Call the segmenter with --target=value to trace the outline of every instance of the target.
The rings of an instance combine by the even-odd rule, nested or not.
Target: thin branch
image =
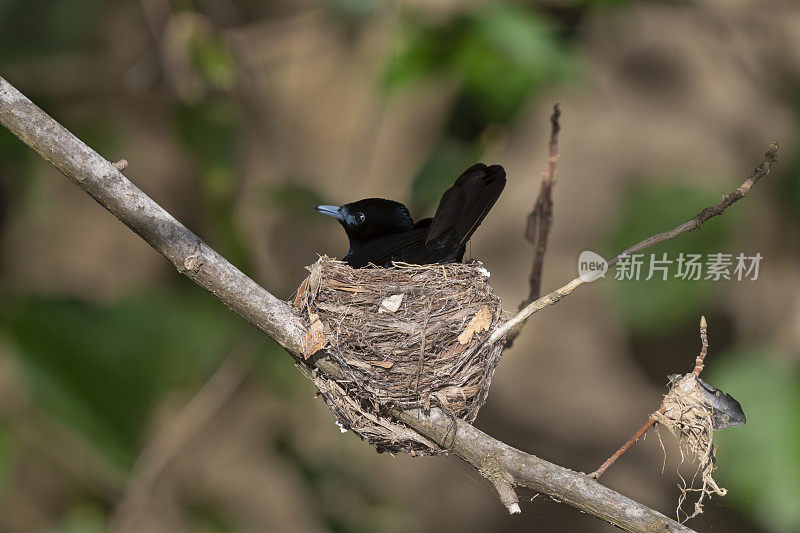
[[[528,218],[525,236],[526,240],[534,246],[534,259],[529,280],[529,294],[525,305],[539,298],[541,290],[544,257],[546,252],[548,239],[553,220],[553,212],[552,189],[554,184],[557,163],[559,159],[558,150],[558,136],[561,128],[559,120],[561,113],[559,104],[555,103],[550,119],[551,125],[548,160],[546,171],[542,173],[542,178],[539,195],[533,209]]]
[[[590,474],[590,478],[597,479],[623,454],[634,444],[638,441],[638,439],[657,421],[651,417],[634,435],[613,454],[596,470]],[[662,414],[666,409],[662,406],[659,410]]]
[[[532,268],[529,279],[529,293],[527,298],[520,304],[519,309],[521,310],[540,297],[544,262],[549,234],[553,223],[553,209],[552,192],[558,159],[558,135],[561,128],[559,120],[561,113],[559,105],[557,102],[553,108],[553,112],[550,118],[551,126],[548,161],[546,169],[542,174],[540,189],[533,209],[528,216],[525,234],[525,238],[534,248],[534,256]],[[506,335],[506,347],[510,348],[524,326],[526,321],[523,321],[518,328]]]
[[[162,254],[182,273],[213,294],[230,308],[281,345],[298,361],[302,361],[301,341],[305,328],[290,306],[259,286],[202,241],[128,180],[116,168],[55,121],[7,82],[0,77],[0,123],[31,147]],[[461,420],[455,420],[456,437],[448,440],[447,447],[471,465],[483,465],[482,473],[494,464],[509,477],[509,484],[527,487],[562,501],[629,531],[638,532],[664,531],[688,532],[692,530],[639,503],[633,501],[583,475],[517,450],[487,435]],[[400,419],[421,434],[443,445],[446,435],[452,435],[453,420],[434,408],[428,416],[416,411],[398,412]],[[344,375],[342,369],[327,357],[316,358],[317,369],[335,379]]]
[[[118,504],[111,529],[116,532],[135,531],[137,527],[136,522],[149,501],[156,483],[164,470],[197,433],[235,393],[244,381],[251,366],[250,361],[245,361],[235,348],[212,376],[180,411],[150,441],[135,463],[128,483],[124,493]]]
[[[486,343],[491,344],[500,340],[509,332],[515,328],[529,317],[542,309],[558,303],[562,298],[570,294],[578,287],[585,283],[580,277],[574,279],[565,285],[534,301],[517,314],[502,325],[493,331]]]
[[[777,160],[777,152],[779,148],[777,142],[773,142],[769,147],[762,161],[737,189],[723,197],[721,201],[714,205],[704,209],[691,219],[670,230],[652,236],[630,247],[608,260],[608,268],[612,267],[623,257],[632,255],[652,246],[672,239],[688,232],[699,230],[705,222],[714,217],[722,214],[726,209],[746,195],[759,179],[768,174],[772,166]],[[497,342],[534,313],[559,301],[585,282],[579,277],[560,288],[533,302],[493,332],[487,343]]]

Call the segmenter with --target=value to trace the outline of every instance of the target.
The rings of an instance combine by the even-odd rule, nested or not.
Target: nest
[[[670,390],[666,393],[661,409],[650,416],[668,429],[678,439],[681,456],[681,463],[686,462],[697,465],[693,477],[687,481],[679,472],[681,493],[676,510],[678,519],[683,522],[702,513],[704,499],[713,495],[723,496],[727,493],[726,489],[719,487],[712,476],[715,465],[716,447],[713,442],[714,424],[714,410],[708,403],[708,399],[696,375],[691,373],[674,378]],[[699,494],[691,514],[684,511],[683,506],[691,492]]]
[[[345,371],[346,379],[334,380],[317,373],[310,375],[343,430],[351,430],[380,451],[432,454],[442,451],[440,447],[392,417],[391,409],[439,407],[451,416],[472,422],[486,399],[493,374],[501,356],[503,343],[486,344],[489,333],[501,319],[501,302],[488,284],[488,273],[479,263],[436,265],[410,265],[398,263],[392,268],[373,267],[354,269],[342,262],[322,257],[308,269],[310,274],[300,287],[294,305],[301,313],[309,329],[303,340],[303,352],[306,357],[323,348]]]

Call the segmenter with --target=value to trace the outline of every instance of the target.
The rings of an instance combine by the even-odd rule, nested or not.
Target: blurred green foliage
[[[354,30],[371,15],[384,6],[381,2],[377,2],[373,0],[326,0],[324,3],[330,12],[340,21],[346,24],[347,27]]]
[[[241,121],[240,111],[236,103],[228,98],[219,97],[205,101],[199,104],[179,106],[176,111],[176,126],[178,138],[189,153],[205,168],[221,167],[232,173],[238,138],[238,132]],[[230,195],[230,185],[223,187],[218,185],[212,189],[216,195]]]
[[[719,447],[717,456],[719,463],[717,474],[722,485],[730,490],[727,498],[767,530],[782,533],[796,532],[800,526],[800,456],[798,449],[800,437],[800,368],[787,357],[766,346],[742,346],[727,354],[721,354],[707,370],[707,379],[717,386],[722,386],[742,404],[748,423],[742,427],[715,433],[715,441]]]
[[[19,354],[37,403],[60,420],[83,433],[116,464],[126,468],[131,467],[143,444],[142,437],[153,408],[163,395],[173,390],[198,387],[216,370],[222,359],[234,350],[257,355],[255,373],[277,395],[288,394],[303,379],[277,345],[240,319],[212,297],[198,290],[190,282],[183,282],[177,291],[136,295],[103,305],[59,298],[18,298],[7,301],[0,315],[3,333],[11,339]]]
[[[284,215],[301,218],[316,223],[328,223],[311,208],[325,203],[320,193],[310,186],[290,181],[283,183],[271,186],[263,192],[263,198],[271,209]]]
[[[37,155],[20,141],[12,134],[4,128],[0,128],[0,170],[0,215],[4,214],[5,207],[12,203],[21,209],[25,209],[28,205],[29,192],[31,188],[31,180],[24,180],[12,179],[16,176],[30,174],[29,169]],[[1,225],[4,217],[0,216]]]
[[[94,502],[84,501],[70,507],[66,512],[63,518],[58,525],[52,528],[53,533],[103,533],[108,530],[106,513],[102,507]]]
[[[15,443],[11,431],[0,422],[0,497],[2,495],[13,474],[15,459]]]
[[[173,298],[166,295],[138,296],[104,306],[79,301],[47,298],[30,298],[5,306],[3,320],[5,332],[13,339],[27,371],[33,393],[42,406],[65,422],[83,432],[117,463],[126,467],[130,467],[142,444],[140,437],[152,408],[160,395],[174,387],[197,384],[210,373],[233,344],[235,334],[242,329],[237,318],[203,294],[185,293]]]
[[[422,212],[436,207],[443,192],[453,184],[456,176],[480,159],[481,148],[474,144],[467,143],[456,139],[444,140],[439,149],[435,151],[418,172],[412,183],[411,192],[411,206],[412,212]]]
[[[741,209],[727,211],[724,217],[717,217],[707,222],[701,231],[689,233],[646,250],[640,280],[614,280],[607,286],[613,295],[613,302],[635,334],[657,331],[667,331],[683,325],[694,324],[697,316],[710,312],[707,306],[714,293],[722,288],[725,281],[694,281],[675,278],[678,254],[732,253],[727,249],[732,231],[741,215]],[[621,193],[618,219],[612,230],[606,246],[606,258],[650,236],[674,227],[695,215],[703,208],[716,202],[720,196],[719,191],[700,186],[675,185],[675,180],[666,180],[656,183],[638,184]],[[648,274],[650,255],[660,260],[665,252],[673,262],[669,267],[667,280],[663,280],[658,272],[648,281],[644,279]],[[607,279],[612,279],[616,271],[613,267],[607,275]]]
[[[376,510],[388,505],[381,492],[362,485],[361,480],[347,465],[318,455],[308,456],[301,452],[302,447],[291,441],[288,435],[279,434],[273,444],[275,451],[280,454],[286,463],[295,469],[316,501],[320,503],[318,512],[321,520],[330,531],[344,533],[365,533],[375,529],[376,517],[371,515]],[[340,504],[347,499],[348,505]]]
[[[233,56],[225,45],[221,37],[215,34],[196,36],[191,42],[191,52],[192,64],[210,88],[219,91],[230,91],[234,86],[237,75],[237,71]]]
[[[408,85],[426,80],[449,79],[457,83],[457,93],[440,142],[417,174],[412,186],[412,207],[415,211],[430,208],[458,175],[482,156],[487,131],[510,124],[530,99],[550,87],[576,78],[580,70],[580,60],[546,15],[531,7],[508,3],[486,3],[445,21],[430,22],[421,13],[410,11],[405,13],[398,51],[389,59],[383,82],[384,91],[390,96]]]
[[[248,269],[249,256],[234,217],[234,207],[237,200],[237,173],[236,157],[239,144],[242,119],[240,106],[228,96],[213,96],[196,103],[177,105],[175,115],[177,137],[189,156],[193,159],[199,172],[198,181],[202,201],[210,222],[209,228],[212,233],[209,238],[220,252],[241,268]]]
[[[218,501],[201,501],[195,502],[187,502],[187,511],[191,518],[190,523],[190,527],[191,531],[207,533],[220,533],[232,531],[236,529],[235,524],[223,513],[218,508]]]
[[[41,0],[34,2],[23,0],[1,0],[0,5],[0,61],[20,61],[36,56],[63,54],[82,49],[86,50],[98,44],[98,28],[103,18],[105,1],[101,0]]]
[[[400,51],[390,61],[385,78],[385,88],[390,93],[407,84],[424,78],[451,77],[459,83],[462,98],[470,104],[470,111],[486,124],[497,122],[506,123],[513,118],[532,93],[565,79],[576,71],[577,59],[559,39],[548,19],[532,9],[505,3],[488,3],[442,24],[431,24],[411,13],[405,21],[403,41]]]
[[[793,216],[796,220],[800,220],[800,139],[795,138],[792,146],[787,147],[791,158],[786,165],[782,165],[777,171],[779,177],[780,187],[778,191],[778,202],[786,208],[789,215]],[[795,122],[800,122],[800,79],[795,82],[796,86],[794,90],[795,98],[795,102],[792,108]]]
[[[220,34],[212,30],[195,29],[191,39],[187,43],[187,50],[182,50],[194,72],[202,82],[204,89],[175,104],[174,120],[177,139],[194,163],[199,174],[198,184],[202,202],[209,221],[207,229],[211,234],[207,237],[219,251],[240,268],[247,270],[250,264],[249,252],[236,222],[234,210],[238,195],[238,171],[237,158],[240,149],[241,133],[244,122],[241,103],[233,94],[237,79],[237,67],[232,54]]]

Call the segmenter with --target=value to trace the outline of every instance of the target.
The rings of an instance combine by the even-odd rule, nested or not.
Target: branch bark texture
[[[301,357],[301,339],[306,329],[288,305],[261,287],[216,252],[127,179],[118,168],[98,154],[40,109],[5,80],[0,77],[0,123],[38,153],[163,255],[182,273],[210,292],[226,305],[277,342],[296,358]],[[444,446],[476,468],[493,484],[505,505],[513,512],[519,509],[514,486],[524,486],[568,504],[631,532],[688,532],[692,530],[639,503],[601,485],[584,474],[572,471],[510,447],[460,420],[453,421],[434,408],[429,415],[416,411],[397,411],[398,418],[418,432]],[[343,376],[342,370],[331,360],[323,356],[316,360],[316,369],[334,378]]]
[[[452,419],[438,409],[431,409],[430,415],[426,415],[420,411],[399,411],[395,414],[402,421],[433,440],[476,468],[481,474],[492,482],[506,508],[518,505],[513,487],[524,487],[553,498],[595,516],[601,517],[608,522],[626,531],[689,532],[693,530],[596,482],[588,476],[551,463],[538,457],[521,451],[495,439],[462,420],[456,420],[454,431]]]

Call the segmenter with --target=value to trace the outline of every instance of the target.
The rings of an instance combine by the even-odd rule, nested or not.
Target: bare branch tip
[[[778,159],[777,154],[780,148],[778,141],[773,141],[769,146],[767,151],[765,152],[764,159],[755,170],[761,175],[759,177],[767,174],[770,170],[772,165],[776,163]]]
[[[706,317],[701,315],[700,324],[701,329],[707,329],[707,324]]]
[[[503,474],[495,473],[489,477],[489,478],[497,493],[501,502],[506,508],[511,515],[520,514],[521,510],[516,492],[511,484]]]
[[[560,129],[560,125],[559,121],[561,114],[560,103],[554,103],[553,110],[550,121],[551,119],[552,129],[553,133],[557,133]]]
[[[778,141],[773,141],[770,145],[766,154],[765,155],[768,165],[774,164],[777,160],[777,154],[780,148]]]

